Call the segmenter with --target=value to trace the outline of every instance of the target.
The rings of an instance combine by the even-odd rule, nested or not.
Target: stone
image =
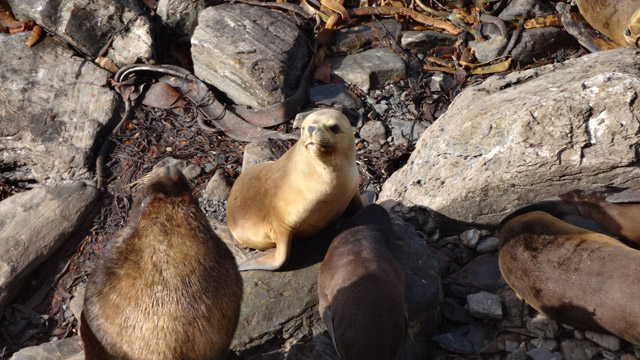
[[[306,336],[311,338],[310,327],[320,321],[317,309],[317,274],[320,263],[316,263],[302,268],[292,270],[290,267],[284,271],[275,272],[261,271],[249,271],[241,273],[244,284],[244,291],[240,317],[238,327],[231,345],[231,350],[241,358],[246,358],[253,348],[269,346],[288,343],[293,337],[306,332]]]
[[[46,343],[36,346],[26,347],[13,354],[11,358],[13,360],[69,360],[84,359],[84,353],[79,336],[75,336]]]
[[[376,48],[360,53],[343,57],[331,58],[329,60],[332,65],[332,76],[336,77],[361,89],[366,93],[371,89],[376,89],[381,87],[388,81],[406,79],[406,68],[403,60],[390,49],[386,48]]]
[[[621,344],[621,340],[617,336],[586,330],[585,333],[585,337],[590,340],[594,342],[600,346],[608,350],[612,351],[616,351],[620,349]]]
[[[473,318],[465,308],[465,307],[452,300],[447,298],[444,301],[441,306],[442,310],[442,315],[449,320],[454,321],[460,323],[464,323],[468,324],[473,322],[474,320]]]
[[[514,351],[509,354],[506,358],[508,360],[528,360],[526,352],[526,347],[524,342],[522,342],[518,348]]]
[[[475,350],[472,344],[468,341],[462,336],[452,333],[447,333],[432,337],[432,340],[436,342],[440,346],[445,349],[459,354],[475,354]]]
[[[376,121],[370,121],[364,124],[359,133],[360,137],[365,140],[372,144],[376,144],[383,145],[386,141],[386,130],[384,125],[382,121]]]
[[[450,45],[456,42],[457,36],[433,31],[405,31],[401,39],[401,47],[407,49],[429,49],[437,46]]]
[[[544,16],[552,14],[555,12],[552,8],[539,0],[513,0],[502,10],[498,16],[501,19],[505,21],[517,21],[519,17],[524,17],[526,18]]]
[[[470,262],[458,271],[447,277],[444,283],[450,294],[454,296],[463,298],[470,294],[477,293],[481,291],[494,292],[507,285],[502,276],[499,269],[497,256],[494,254],[488,254],[479,256]]]
[[[480,240],[476,248],[476,251],[481,254],[493,253],[497,251],[498,251],[499,245],[499,238],[493,236],[489,236]]]
[[[78,284],[75,289],[73,297],[69,303],[69,308],[73,314],[76,319],[80,319],[83,308],[84,302],[84,298],[86,287],[86,283],[83,282]]]
[[[47,36],[37,46],[30,48],[23,45],[28,33],[14,34],[0,34],[0,61],[3,67],[0,78],[0,124],[0,181],[24,181],[30,183],[51,183],[64,179],[92,178],[90,169],[97,143],[96,139],[106,125],[120,116],[117,110],[119,101],[117,95],[107,87],[107,79],[110,74],[91,63],[86,63],[78,79],[74,78],[83,59],[75,56],[73,51],[62,45],[55,38]]]
[[[191,36],[194,31],[198,21],[198,14],[205,2],[201,0],[185,0],[179,1],[159,0],[156,11],[158,15],[169,28],[182,35]]]
[[[223,169],[218,169],[211,178],[206,187],[203,196],[205,199],[218,202],[227,200],[229,196],[231,188],[231,182],[226,173]]]
[[[253,142],[246,145],[244,150],[242,166],[242,170],[244,171],[253,166],[260,163],[268,161],[273,161],[278,159],[282,155],[274,148],[274,144],[270,141],[263,141],[259,142]]]
[[[141,3],[134,0],[84,0],[62,1],[36,0],[8,0],[12,9],[20,18],[31,19],[59,36],[90,57],[95,58],[111,36],[131,20],[132,22],[126,30],[116,36],[106,56],[111,59],[120,67],[129,64],[139,62],[151,63],[155,58],[155,30]],[[59,57],[52,57],[52,61],[59,60]],[[0,53],[13,54],[4,50]],[[83,103],[79,99],[78,104]]]
[[[637,360],[637,358],[633,355],[627,353],[620,356],[620,360]]]
[[[331,47],[332,51],[339,53],[352,53],[364,47],[383,40],[389,37],[395,38],[398,33],[402,31],[402,26],[396,19],[382,19],[379,21],[346,27],[333,33],[333,44]]]
[[[434,92],[445,92],[452,88],[454,84],[453,80],[451,75],[442,72],[436,71],[429,79],[429,89]]]
[[[620,358],[615,354],[611,352],[604,350],[600,352],[601,353],[604,359],[607,360],[620,360]]]
[[[553,320],[543,315],[539,314],[533,318],[527,321],[526,328],[534,335],[546,338],[553,338],[558,335],[560,330],[558,324]]]
[[[88,186],[82,182],[74,181],[62,181],[54,185],[38,187],[12,196],[0,202],[0,308],[11,301],[31,271],[55,252],[83,224],[88,213],[93,207],[94,201],[98,198],[99,192],[96,188]]]
[[[198,176],[202,173],[202,169],[203,168],[198,165],[194,164],[190,164],[183,168],[182,171],[185,177],[188,181],[192,181]]]
[[[502,308],[500,296],[483,291],[475,294],[471,294],[467,296],[467,306],[471,315],[478,318],[501,319],[502,317]]]
[[[600,353],[599,348],[589,341],[583,340],[570,339],[566,339],[561,342],[560,346],[562,355],[565,360],[590,360],[595,356]]]
[[[393,138],[394,144],[398,145],[407,146],[411,143],[415,143],[417,140],[426,129],[427,127],[423,125],[421,121],[409,121],[401,119],[395,117],[391,119],[391,130]]]
[[[310,52],[305,34],[293,23],[290,17],[282,13],[263,7],[240,4],[223,4],[206,8],[200,12],[197,26],[191,39],[191,48],[195,75],[225,93],[234,103],[248,105],[254,108],[261,108],[280,103],[295,93],[310,58]]]
[[[474,49],[474,54],[477,60],[482,63],[490,61],[500,56],[507,45],[508,41],[504,36],[500,35],[493,35],[490,39],[483,41],[469,41],[469,46]]]
[[[311,87],[308,92],[310,104],[315,106],[322,105],[333,107],[354,109],[355,110],[362,108],[363,105],[361,100],[344,84],[337,84],[333,83],[331,84],[325,84]]]
[[[529,344],[535,348],[542,348],[548,350],[552,352],[558,349],[558,343],[555,339],[549,338],[541,338],[537,337],[539,338],[532,339]]]
[[[406,165],[397,171],[383,184],[379,201],[391,200],[408,207],[419,206],[429,208],[451,218],[481,224],[494,224],[518,207],[566,192],[568,188],[592,189],[604,185],[627,187],[639,186],[640,176],[635,149],[640,146],[640,138],[636,136],[640,129],[640,107],[635,100],[640,93],[640,70],[636,65],[640,60],[640,55],[629,47],[591,54],[561,63],[489,78],[481,85],[468,87],[456,97],[446,112],[427,129],[418,142]]]
[[[533,360],[562,360],[563,358],[561,353],[557,352],[551,352],[550,350],[543,348],[538,348],[527,351],[526,354]]]
[[[470,248],[476,248],[479,240],[480,238],[480,230],[473,228],[472,228],[465,231],[461,234],[460,235],[460,239],[464,245]]]
[[[527,29],[523,31],[518,42],[509,55],[522,64],[528,64],[534,62],[535,59],[539,59],[550,55],[561,49],[574,48],[578,46],[576,40],[561,28],[546,27],[542,28],[537,28]]]

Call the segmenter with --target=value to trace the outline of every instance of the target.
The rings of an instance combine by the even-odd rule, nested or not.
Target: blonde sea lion
[[[103,257],[89,279],[86,290],[80,330],[85,349],[86,359],[218,359],[227,352],[237,325],[242,297],[242,281],[233,256],[229,249],[213,232],[205,215],[191,194],[189,186],[181,172],[174,167],[165,167],[153,172],[144,180],[129,218],[128,225],[113,238],[103,253]]]
[[[638,11],[640,8],[640,0],[576,0],[580,13],[591,26],[614,41],[619,46],[638,46],[637,41],[640,36],[640,14]]]
[[[354,135],[350,122],[341,112],[330,109],[323,109],[310,114],[301,125],[301,138],[279,160],[256,165],[241,173],[232,188],[228,201],[226,216],[230,230],[236,240],[248,247],[261,250],[277,247],[275,251],[263,256],[245,261],[238,266],[241,271],[254,269],[277,270],[288,260],[292,239],[311,236],[334,221],[349,207],[353,209],[362,208],[362,202],[358,193],[359,175],[355,159],[356,153]]]
[[[319,312],[333,340],[341,359],[346,360],[354,359],[387,360],[398,358],[406,333],[405,288],[405,276],[402,270],[389,251],[387,243],[392,235],[392,225],[386,210],[380,206],[374,204],[366,207],[355,215],[344,227],[345,229],[332,242],[320,267],[318,281]]]

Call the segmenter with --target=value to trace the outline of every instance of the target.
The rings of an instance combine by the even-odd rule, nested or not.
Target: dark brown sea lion
[[[104,251],[103,257],[91,276],[87,285],[82,316],[81,335],[84,343],[86,359],[218,359],[227,352],[237,325],[242,297],[242,282],[233,256],[227,247],[213,232],[205,215],[191,194],[189,185],[180,171],[173,167],[164,167],[153,172],[145,179],[129,217],[128,225],[114,237]]]
[[[580,13],[591,26],[614,41],[619,46],[638,46],[637,41],[640,36],[640,15],[638,11],[640,8],[640,0],[576,0]]]
[[[640,304],[637,300],[640,296],[640,266],[640,252],[609,236],[571,225],[545,212],[533,211],[516,216],[507,221],[500,233],[499,265],[504,278],[514,291],[531,306],[555,320],[578,328],[609,332],[635,344],[640,344]]]
[[[261,250],[277,247],[275,251],[263,256],[243,262],[238,266],[241,271],[254,269],[277,270],[288,260],[292,239],[309,237],[336,220],[349,206],[355,210],[363,207],[358,191],[359,175],[355,159],[356,154],[354,135],[350,122],[341,112],[329,108],[313,112],[303,121],[300,140],[278,160],[256,165],[241,173],[232,188],[228,202],[226,215],[230,230],[236,240],[248,247]]]
[[[405,275],[389,251],[387,242],[392,238],[392,225],[386,210],[380,206],[374,204],[366,207],[358,213],[345,225],[345,229],[333,241],[321,265],[318,278],[319,312],[331,335],[341,359],[346,360],[368,359],[373,360],[389,360],[398,358],[406,333],[405,290]]]
[[[606,229],[606,231],[633,247],[640,247],[640,192],[636,190],[609,186],[592,190],[574,190],[563,194],[551,199],[522,207],[504,219],[503,223],[518,215],[537,210],[546,212],[559,218],[563,219],[568,215],[577,215],[594,221]]]

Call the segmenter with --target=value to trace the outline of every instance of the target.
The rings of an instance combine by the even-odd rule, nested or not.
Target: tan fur
[[[640,344],[640,292],[637,280],[640,276],[640,251],[630,248],[614,238],[571,225],[545,212],[533,211],[513,218],[506,223],[500,234],[499,266],[504,278],[514,291],[530,305],[555,320],[579,328],[600,331],[607,331],[636,344]]]
[[[638,27],[638,14],[636,13],[640,7],[640,0],[576,0],[580,12],[585,19],[592,27],[608,37],[620,46],[636,45],[636,40],[640,34]],[[625,31],[631,24],[631,31],[630,36],[625,36]]]
[[[173,168],[164,168],[145,180],[136,201],[136,206],[130,215],[128,226],[116,235],[104,252],[104,257],[90,278],[86,291],[83,315],[86,325],[81,329],[88,359],[217,359],[226,353],[237,325],[242,294],[242,283],[232,253],[212,230],[206,217],[190,193],[188,185],[180,172]],[[108,356],[101,354],[100,346],[107,350]]]
[[[288,258],[292,239],[307,237],[314,234],[338,218],[352,202],[355,207],[362,207],[358,191],[359,176],[355,158],[355,145],[353,131],[347,118],[337,110],[326,109],[314,112],[303,121],[301,136],[297,143],[277,161],[259,164],[243,172],[234,184],[229,197],[226,214],[230,230],[236,240],[249,247],[262,250],[276,247],[276,251],[261,257],[240,264],[240,270],[258,269],[273,270],[280,268]]]

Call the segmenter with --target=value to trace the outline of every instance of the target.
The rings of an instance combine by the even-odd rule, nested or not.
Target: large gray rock
[[[96,188],[90,187],[81,182],[63,181],[55,185],[40,187],[14,195],[0,203],[0,308],[13,298],[28,274],[47,258],[74,233],[83,222],[94,202],[98,198],[99,192]]]
[[[24,348],[14,354],[11,359],[14,360],[80,360],[84,359],[84,354],[80,339],[78,336],[45,343],[40,345]]]
[[[92,153],[96,148],[96,136],[111,119],[120,116],[115,110],[119,99],[107,86],[106,81],[109,73],[90,63],[86,63],[78,79],[74,78],[83,59],[74,56],[74,52],[66,48],[50,36],[33,48],[26,47],[23,43],[28,34],[0,34],[0,61],[4,68],[0,75],[0,127],[0,180],[54,182],[60,179],[85,178],[90,175],[88,169],[92,160]]]
[[[637,166],[637,150],[640,145],[640,108],[637,101],[640,91],[640,53],[634,48],[622,48],[589,55],[563,63],[489,78],[483,84],[465,89],[453,102],[447,112],[425,131],[406,165],[391,176],[383,186],[379,201],[393,199],[408,206],[417,205],[427,207],[453,218],[481,223],[495,223],[518,206],[553,196],[573,188],[593,188],[604,185],[634,186],[640,180],[640,170]]]
[[[34,20],[39,24],[58,35],[75,47],[91,57],[96,57],[101,49],[106,45],[110,36],[139,14],[128,29],[115,36],[113,43],[107,55],[119,66],[139,62],[151,62],[154,58],[154,29],[142,6],[142,2],[134,0],[59,0],[55,1],[43,0],[8,0],[14,13],[20,18]]]
[[[282,272],[250,271],[241,273],[244,281],[244,293],[239,324],[231,348],[234,353],[242,358],[250,359],[259,354],[264,358],[267,353],[281,359],[290,349],[297,349],[296,354],[288,353],[291,359],[313,359],[320,358],[311,344],[312,339],[324,330],[324,325],[320,320],[317,305],[317,275],[321,261],[332,238],[332,231],[328,230],[304,241],[302,245],[294,244],[292,258]],[[440,321],[440,304],[443,298],[438,261],[412,227],[395,214],[391,213],[395,236],[390,240],[390,250],[406,274],[406,298],[411,344],[406,350],[412,354],[412,358],[424,358],[427,339],[435,333]],[[251,255],[233,244],[232,236],[224,224],[212,220],[215,232],[225,241],[239,261]]]
[[[238,104],[244,104],[256,108],[277,104],[295,93],[302,75],[306,69],[310,53],[304,33],[284,14],[262,7],[239,4],[224,4],[204,9],[200,13],[197,26],[191,40],[195,75],[217,88]]]

